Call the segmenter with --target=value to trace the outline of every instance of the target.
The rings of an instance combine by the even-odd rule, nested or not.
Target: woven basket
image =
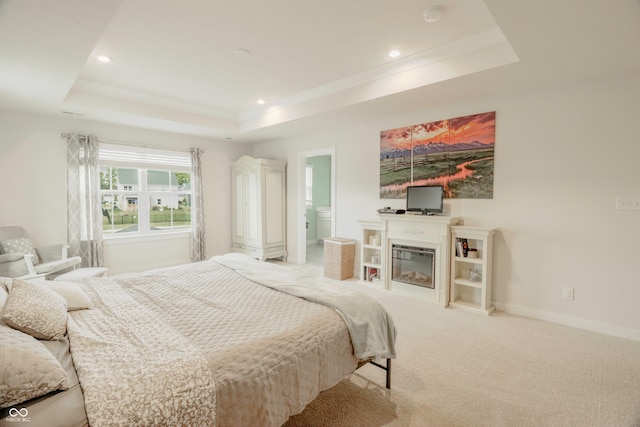
[[[324,276],[331,279],[344,280],[353,277],[355,253],[355,240],[343,238],[328,238],[324,240]]]

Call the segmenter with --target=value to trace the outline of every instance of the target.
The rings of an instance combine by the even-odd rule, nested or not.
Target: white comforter
[[[71,312],[70,338],[73,357],[85,395],[87,414],[92,425],[126,424],[131,425],[214,425],[246,425],[279,426],[294,414],[298,413],[323,390],[331,387],[357,368],[357,361],[345,321],[333,308],[311,302],[259,285],[220,263],[224,258],[141,273],[91,279],[82,285],[94,301],[97,309]],[[181,395],[189,400],[198,395],[192,406],[193,414],[181,406]],[[284,270],[272,270],[271,276],[282,274]],[[151,319],[151,323],[141,328],[145,319]],[[185,358],[186,366],[177,360]]]

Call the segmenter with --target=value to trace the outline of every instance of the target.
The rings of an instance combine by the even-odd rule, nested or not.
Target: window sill
[[[132,236],[126,236],[122,235],[118,236],[108,235],[110,236],[104,236],[104,245],[108,246],[121,244],[136,243],[154,241],[158,241],[178,239],[185,239],[190,238],[191,232],[189,231],[172,231],[174,232],[169,232],[149,234],[140,234]]]

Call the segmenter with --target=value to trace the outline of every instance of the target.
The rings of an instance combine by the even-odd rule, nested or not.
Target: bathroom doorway
[[[324,244],[324,238],[335,236],[335,207],[334,148],[302,153],[301,158],[301,167],[304,171],[301,181],[300,216],[303,220],[299,232],[299,258],[301,263],[317,266],[323,266]]]

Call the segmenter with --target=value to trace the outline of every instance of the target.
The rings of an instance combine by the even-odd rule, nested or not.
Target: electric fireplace
[[[381,254],[381,276],[384,289],[407,296],[416,300],[434,303],[446,308],[449,301],[450,261],[451,251],[451,233],[450,226],[461,223],[461,218],[444,215],[416,215],[408,214],[400,215],[380,214]]]
[[[435,260],[436,250],[431,248],[411,246],[407,245],[392,244],[391,277],[393,281],[399,282],[431,289],[435,289]]]

